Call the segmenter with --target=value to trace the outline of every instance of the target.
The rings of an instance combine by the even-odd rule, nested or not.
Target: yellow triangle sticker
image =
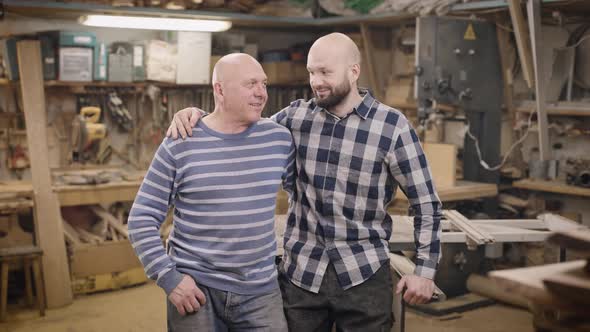
[[[472,25],[470,22],[465,32],[464,37],[465,40],[476,40],[476,36]]]

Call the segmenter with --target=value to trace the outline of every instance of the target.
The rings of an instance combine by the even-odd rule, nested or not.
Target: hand
[[[194,107],[190,107],[179,111],[174,115],[173,120],[168,129],[166,135],[168,137],[172,137],[173,139],[177,139],[179,135],[184,139],[188,136],[192,136],[192,129],[197,123],[201,116],[200,109]]]
[[[204,293],[198,288],[192,277],[188,275],[185,275],[178,285],[168,296],[169,301],[176,307],[179,313],[183,316],[189,313],[197,312],[201,306],[205,304],[206,300]]]
[[[398,283],[396,289],[396,294],[400,294],[405,286],[406,290],[403,298],[407,303],[411,305],[422,304],[426,303],[432,298],[434,291],[435,286],[433,280],[422,277],[415,275],[404,275]]]

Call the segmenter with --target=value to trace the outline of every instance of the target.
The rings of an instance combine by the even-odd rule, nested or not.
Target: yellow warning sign
[[[464,37],[465,40],[476,40],[476,36],[472,25],[470,22],[465,32]]]

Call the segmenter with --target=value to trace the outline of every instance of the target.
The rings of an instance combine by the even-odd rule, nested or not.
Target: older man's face
[[[251,62],[247,62],[239,66],[231,79],[227,83],[225,87],[225,92],[224,101],[226,109],[231,112],[238,119],[242,122],[253,123],[259,121],[268,98],[266,86],[267,82],[267,78],[262,68],[259,64]]]

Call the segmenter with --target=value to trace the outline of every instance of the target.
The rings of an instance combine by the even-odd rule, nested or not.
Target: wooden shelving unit
[[[586,188],[568,185],[562,182],[532,179],[525,179],[513,182],[513,186],[517,188],[539,191],[561,194],[577,196],[581,196],[590,197],[590,188]]]
[[[46,88],[59,87],[80,87],[103,88],[144,88],[149,85],[154,85],[165,88],[186,88],[210,86],[210,84],[180,84],[164,82],[154,81],[130,82],[109,82],[103,81],[81,82],[50,80],[48,81],[44,81],[44,85]],[[270,84],[267,86],[272,87],[292,87],[309,86],[308,82],[302,82],[300,83]],[[0,78],[0,86],[12,85],[16,86],[20,83],[17,81],[11,81],[5,78]]]
[[[579,116],[581,117],[590,116],[590,103],[576,102],[567,102],[563,101],[565,102],[548,103],[545,110],[547,115],[554,116]],[[517,112],[530,113],[536,111],[536,107],[533,101],[524,101],[519,104],[517,104],[515,108]]]

